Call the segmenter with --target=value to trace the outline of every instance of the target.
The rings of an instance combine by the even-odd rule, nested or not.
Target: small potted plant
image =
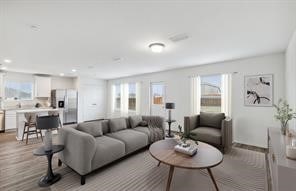
[[[293,120],[291,119],[296,118],[296,113],[292,111],[294,110],[290,108],[289,104],[287,104],[287,101],[283,101],[282,99],[279,99],[278,104],[274,104],[275,109],[276,107],[276,112],[275,119],[279,120],[281,124],[281,132],[283,135],[287,135],[286,134],[288,123],[288,121]]]

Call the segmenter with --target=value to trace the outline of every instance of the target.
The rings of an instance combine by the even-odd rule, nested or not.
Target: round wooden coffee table
[[[197,145],[198,149],[197,154],[192,157],[178,152],[174,152],[174,147],[178,142],[174,139],[167,139],[156,142],[151,145],[149,149],[150,153],[155,159],[159,161],[159,165],[161,162],[170,166],[169,174],[166,189],[166,191],[170,191],[170,186],[175,166],[179,168],[194,169],[207,169],[208,172],[214,184],[217,191],[219,191],[217,184],[215,180],[211,171],[211,168],[216,166],[220,164],[223,160],[223,155],[219,150],[212,146],[208,144],[201,142]]]

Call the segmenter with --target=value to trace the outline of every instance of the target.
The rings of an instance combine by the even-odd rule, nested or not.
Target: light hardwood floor
[[[46,157],[39,157],[33,155],[32,151],[42,145],[41,139],[30,139],[28,146],[24,142],[15,140],[15,131],[10,133],[1,133],[0,136],[0,191],[29,190],[54,190],[51,188],[41,188],[37,185],[39,180],[42,175],[46,174],[47,168],[47,161]],[[58,171],[64,175],[68,173],[71,173],[71,169],[63,167],[58,167],[58,163],[57,154],[55,154],[52,161],[53,171]],[[266,149],[258,148],[250,146],[239,144],[234,144],[235,147],[238,147],[261,152],[266,153]],[[53,136],[54,142],[57,142],[57,136]],[[268,167],[268,163],[266,163]]]
[[[0,134],[1,143],[0,141],[0,190],[2,191],[7,190],[11,191],[18,190],[52,190],[49,188],[40,188],[38,185],[38,181],[42,175],[46,174],[47,168],[47,161],[46,157],[39,157],[33,155],[32,151],[42,145],[41,139],[30,139],[28,145],[21,141],[15,141],[15,135],[13,141],[11,133]],[[57,166],[57,155],[54,155],[53,160],[53,171],[55,171],[59,168],[63,168]],[[56,137],[53,138],[56,139]]]

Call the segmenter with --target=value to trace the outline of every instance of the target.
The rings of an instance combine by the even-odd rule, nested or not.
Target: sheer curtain
[[[128,116],[128,107],[129,91],[129,87],[128,83],[125,83],[121,84],[121,105],[120,110],[121,116]]]
[[[116,92],[115,94],[116,88],[114,83],[111,88],[111,105],[109,106],[111,106],[110,110],[111,112],[111,116],[114,114],[115,110],[115,96]]]
[[[190,78],[191,94],[191,115],[195,115],[200,113],[200,107],[201,93],[200,89],[201,85],[200,78],[199,76],[195,76]]]
[[[232,74],[222,74],[221,93],[221,112],[225,113],[225,115],[231,117],[231,94],[232,84]]]
[[[136,85],[136,113],[138,116],[141,112],[140,103],[141,105],[141,82],[137,82]]]

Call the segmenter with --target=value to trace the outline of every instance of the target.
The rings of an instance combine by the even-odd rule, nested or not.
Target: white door
[[[165,86],[164,82],[152,82],[150,85],[150,114],[152,115],[156,115],[165,117],[166,115],[165,106],[164,108],[165,100]]]
[[[97,85],[85,85],[83,89],[84,103],[84,121],[94,120],[99,119],[101,119],[105,117],[105,110],[104,99],[105,97],[103,87],[101,87]]]

